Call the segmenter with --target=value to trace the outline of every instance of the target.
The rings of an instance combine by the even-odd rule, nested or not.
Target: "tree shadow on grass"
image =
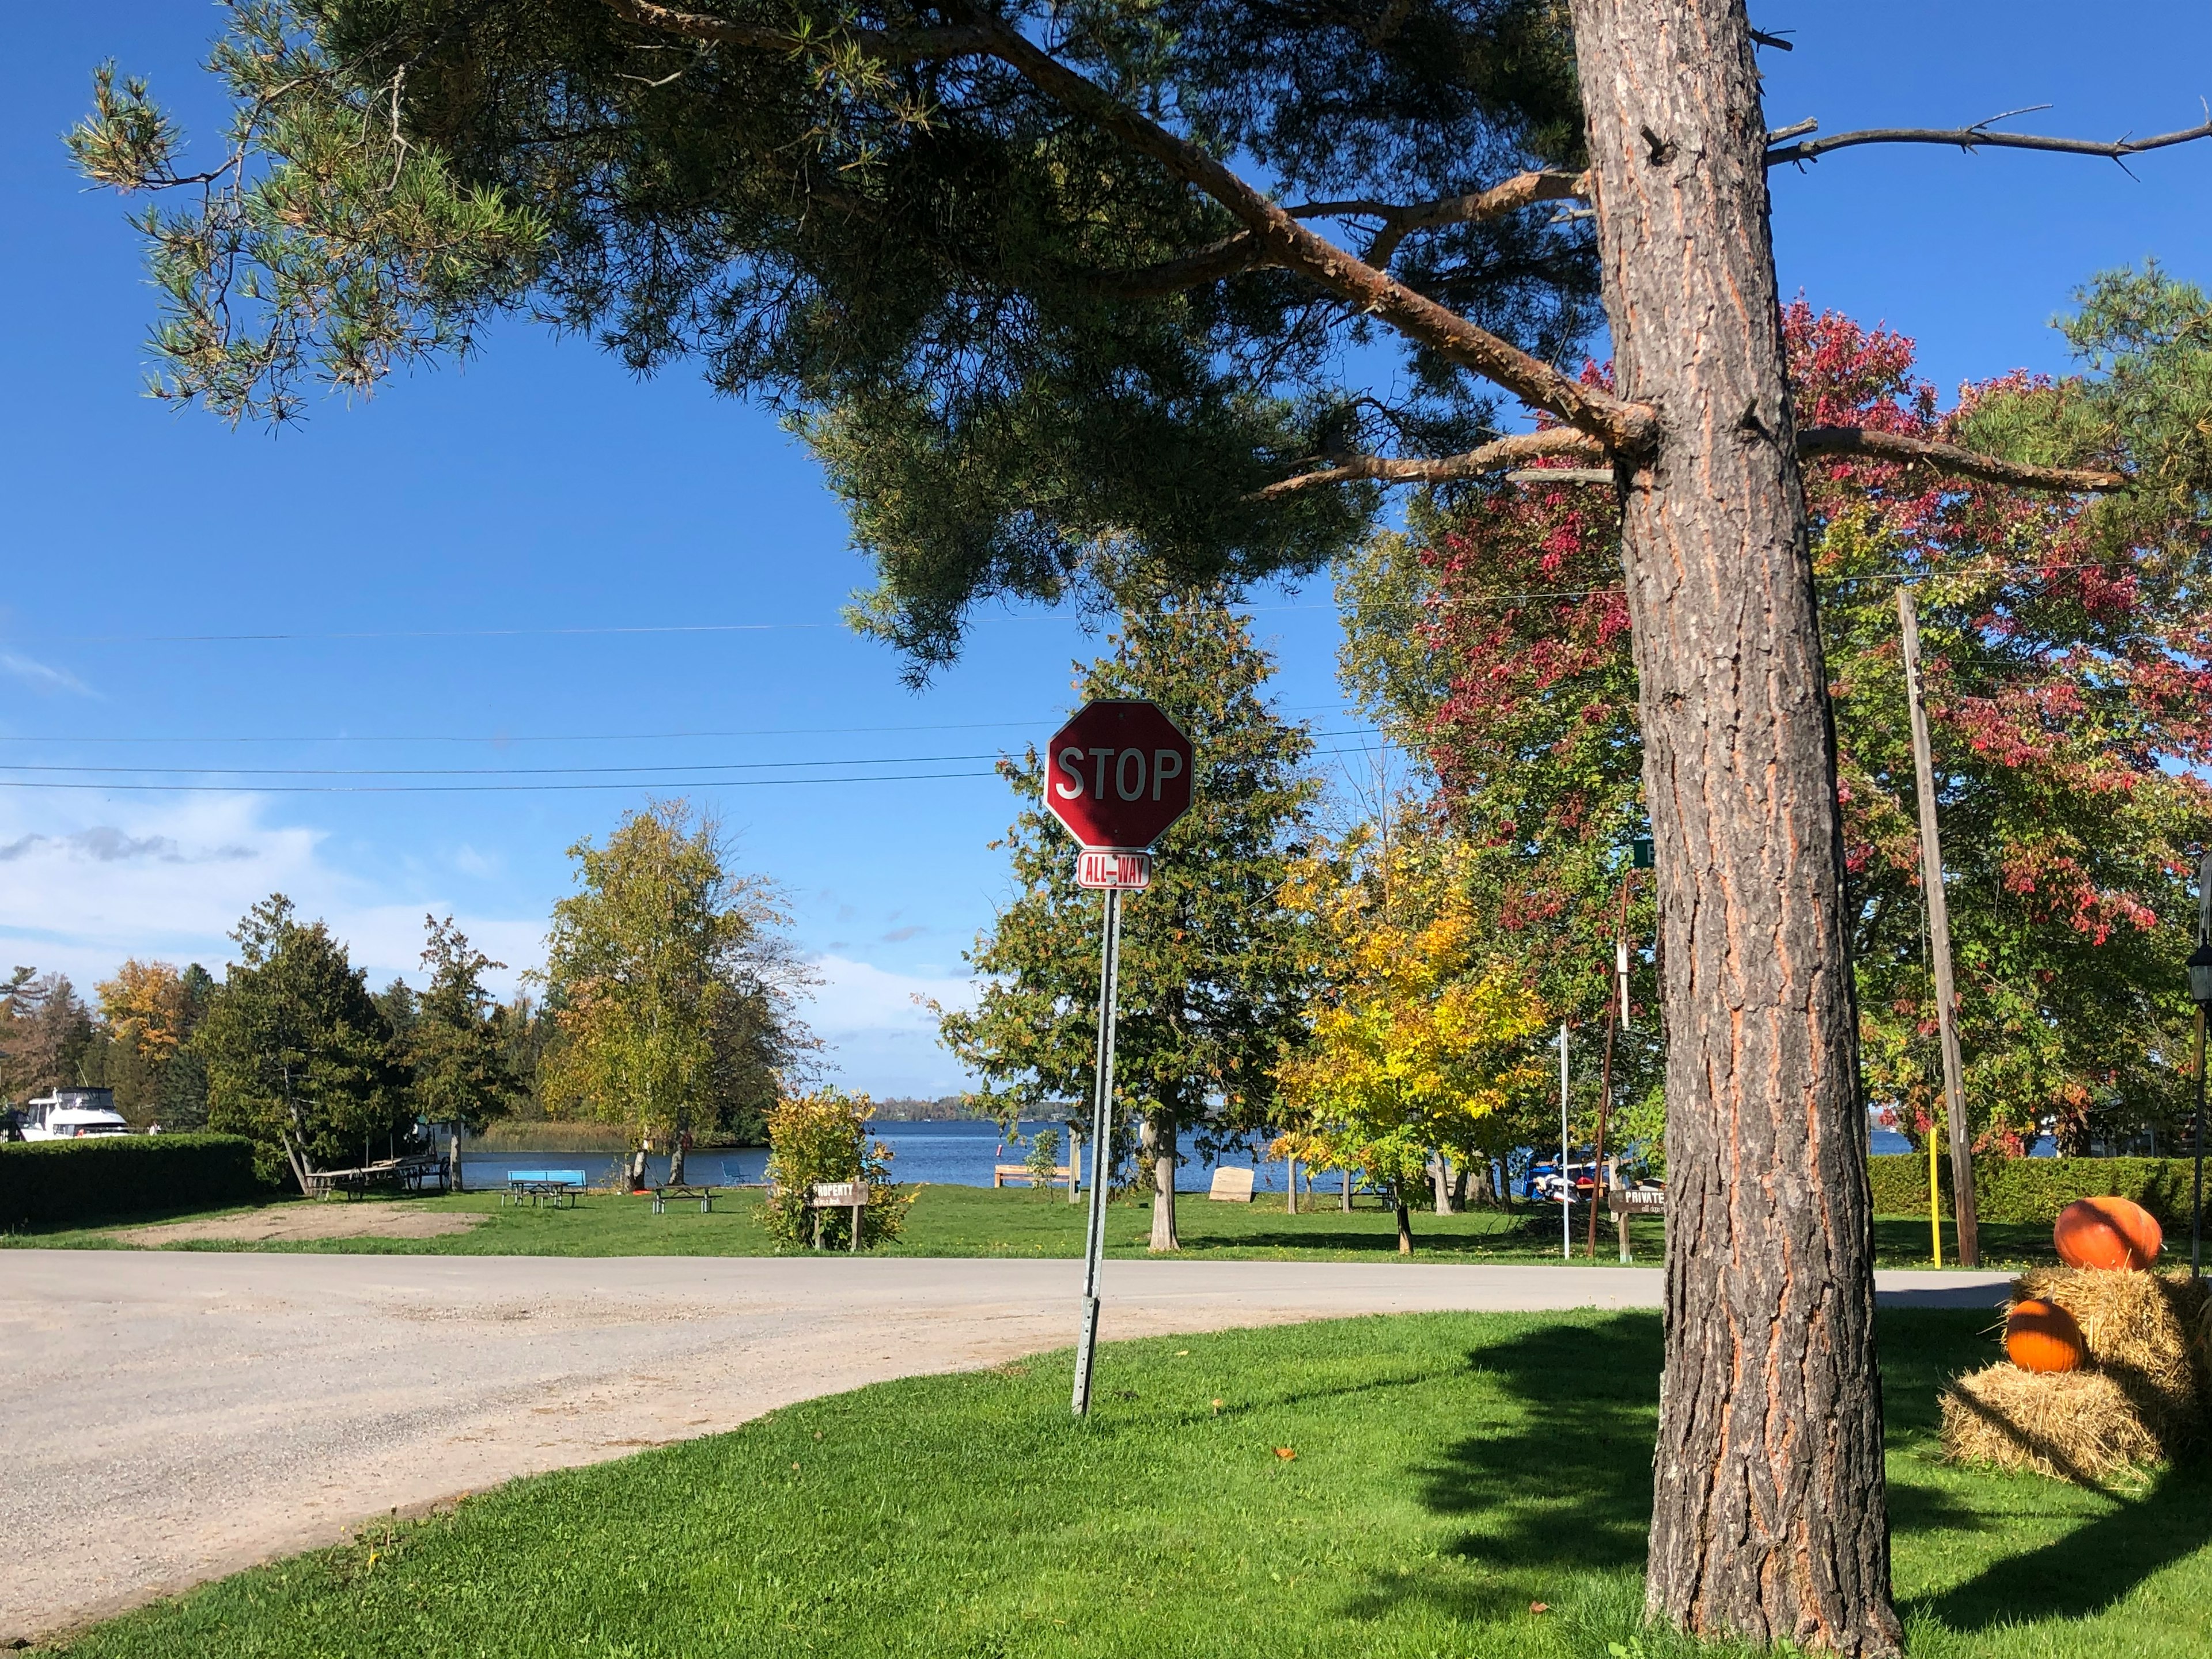
[[[2045,1544],[1996,1559],[1965,1583],[1905,1604],[1961,1633],[2024,1620],[2090,1618],[2113,1606],[2153,1574],[2212,1542],[2212,1474],[2201,1461],[2164,1470],[2140,1492],[2105,1488],[2102,1498],[2032,1475],[2005,1477],[2027,1501],[2046,1493],[2049,1504],[2038,1516],[2045,1522],[2078,1515],[2079,1522]],[[1883,1310],[1879,1326],[1886,1413],[1893,1453],[1917,1447],[1932,1455],[1940,1425],[1939,1395],[1948,1379],[1996,1358],[2002,1324],[1991,1310]],[[2000,1535],[2024,1518],[2017,1502],[2003,1510],[1963,1502],[1956,1492],[1906,1480],[1891,1482],[1890,1505],[1893,1529],[1899,1536],[1943,1531]],[[2108,1505],[2101,1514],[2081,1515],[2090,1502]]]
[[[2212,1542],[2212,1477],[2201,1462],[2167,1469],[2143,1495],[2118,1500],[2111,1510],[2036,1548],[2002,1558],[1962,1584],[1913,1603],[1952,1630],[1963,1632],[2045,1619],[2085,1619],[2101,1613],[2124,1599],[2147,1578]]]
[[[1352,1617],[1376,1617],[1409,1600],[1424,1600],[1458,1620],[1486,1620],[1525,1611],[1530,1601],[1558,1597],[1562,1584],[1585,1575],[1639,1570],[1645,1559],[1661,1347],[1661,1324],[1656,1314],[1622,1313],[1580,1323],[1547,1325],[1482,1345],[1469,1352],[1468,1364],[1502,1394],[1507,1412],[1495,1430],[1462,1438],[1412,1472],[1425,1508],[1464,1524],[1442,1552],[1443,1559],[1474,1571],[1377,1578],[1346,1611]]]

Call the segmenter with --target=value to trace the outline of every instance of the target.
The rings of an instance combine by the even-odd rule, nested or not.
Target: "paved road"
[[[0,1256],[0,1393],[9,1419],[0,1443],[0,1641],[54,1631],[275,1555],[337,1540],[363,1519],[545,1469],[592,1462],[667,1441],[727,1429],[778,1405],[894,1376],[975,1368],[1071,1341],[1081,1264],[1063,1261],[453,1257],[12,1250]],[[1115,1261],[1107,1265],[1107,1339],[1376,1312],[1657,1306],[1662,1277],[1651,1270],[1557,1267]],[[1883,1274],[1884,1299],[1990,1305],[2002,1299],[2002,1275]]]

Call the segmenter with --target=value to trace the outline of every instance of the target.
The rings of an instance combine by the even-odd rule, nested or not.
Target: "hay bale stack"
[[[2082,1328],[2092,1366],[2119,1384],[2143,1416],[2147,1425],[2169,1452],[2179,1450],[2203,1434],[2208,1384],[2212,1384],[2205,1346],[2206,1287],[2183,1270],[2165,1273],[2047,1268],[2030,1270],[2014,1283],[2014,1300],[2039,1297],[2065,1309]]]
[[[1957,1378],[1942,1396],[1943,1449],[1952,1461],[1981,1462],[2089,1484],[2131,1465],[2176,1458],[2203,1443],[2212,1395],[2212,1313],[2204,1286],[2183,1273],[2102,1272],[2061,1268],[2032,1270],[2014,1283],[2014,1300],[2044,1299],[2065,1310],[2082,1328],[2090,1360],[2087,1370],[2035,1375],[2004,1363]]]
[[[2081,1484],[2094,1484],[2132,1465],[2159,1461],[2164,1451],[2122,1388],[2112,1378],[2094,1370],[2033,1374],[2003,1362],[1957,1378],[1942,1395],[1942,1442],[1947,1459],[2033,1472]]]

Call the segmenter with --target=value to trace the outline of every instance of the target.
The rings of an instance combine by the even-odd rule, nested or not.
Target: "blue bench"
[[[572,1170],[509,1170],[505,1200],[519,1205],[526,1199],[534,1206],[546,1200],[557,1206],[565,1201],[571,1208],[586,1184],[586,1171]]]

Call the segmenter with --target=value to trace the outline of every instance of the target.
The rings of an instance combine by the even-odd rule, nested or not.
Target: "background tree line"
[[[501,969],[448,918],[425,915],[424,988],[397,977],[378,992],[324,921],[306,920],[281,892],[257,903],[231,933],[238,952],[219,979],[200,966],[130,958],[85,1001],[66,976],[20,967],[0,988],[0,1086],[13,1102],[68,1085],[112,1087],[118,1109],[136,1125],[245,1133],[261,1146],[266,1174],[346,1165],[393,1154],[416,1139],[418,1124],[459,1123],[475,1133],[495,1118],[592,1119],[621,1127],[635,1148],[762,1140],[767,1115],[817,1046],[793,1010],[810,978],[788,943],[776,889],[763,878],[734,872],[716,823],[678,801],[629,813],[602,845],[574,846],[578,891],[556,906],[549,964],[504,1001],[487,989],[485,975]]]

